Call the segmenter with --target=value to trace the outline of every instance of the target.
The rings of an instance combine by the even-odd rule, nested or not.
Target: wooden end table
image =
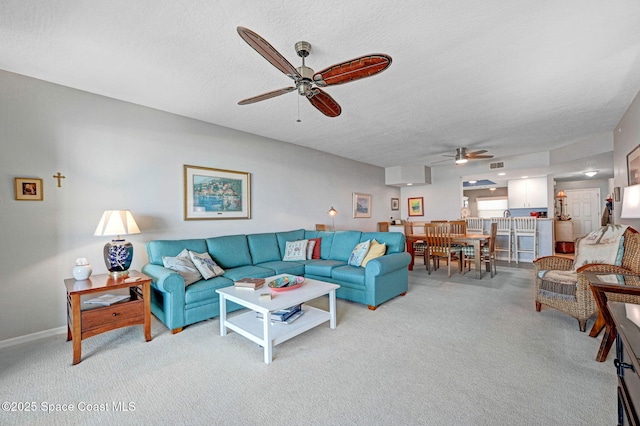
[[[68,330],[67,341],[73,340],[73,366],[81,361],[81,341],[98,334],[119,328],[136,325],[143,325],[144,335],[147,342],[152,340],[151,333],[150,300],[150,288],[151,278],[137,271],[131,270],[128,277],[114,278],[107,274],[92,275],[89,279],[80,281],[70,278],[64,280],[67,294],[67,310]],[[103,293],[125,288],[129,288],[130,300],[105,306],[82,303],[84,300],[99,296]],[[132,280],[138,278],[137,282]]]
[[[605,331],[596,360],[600,362],[605,361],[611,347],[616,339],[616,328],[615,323],[607,305],[608,300],[605,293],[613,293],[640,296],[640,276],[632,274],[619,274],[591,272],[585,272],[585,275],[589,282],[599,310],[598,317],[589,335],[595,337],[604,325]]]

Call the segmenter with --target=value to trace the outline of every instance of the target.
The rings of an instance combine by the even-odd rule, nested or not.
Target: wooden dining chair
[[[378,222],[378,232],[389,232],[389,222]]]
[[[462,260],[461,247],[452,246],[452,238],[448,224],[442,224],[434,226],[425,226],[426,235],[425,262],[429,276],[431,273],[431,260],[434,265],[434,270],[438,270],[440,259],[447,259],[448,277],[451,277],[451,264],[455,259],[458,263],[460,273],[462,270]]]
[[[491,277],[493,278],[497,272],[495,260],[496,260],[496,244],[497,228],[498,224],[494,222],[491,224],[490,233],[490,238],[488,242],[482,246],[480,254],[482,263],[489,266]],[[464,269],[466,271],[470,270],[470,265],[475,258],[475,250],[473,246],[465,246],[462,250]]]
[[[449,225],[450,231],[453,234],[466,234],[467,232],[467,224],[465,220],[460,220],[458,221],[448,221]]]
[[[425,256],[425,241],[421,240],[413,242],[413,250],[414,258],[416,257]],[[410,235],[414,233],[413,223],[409,222],[404,223],[404,231],[405,235]],[[426,263],[426,257],[425,260]]]
[[[326,231],[326,225],[324,224],[316,224],[315,227],[316,231]]]

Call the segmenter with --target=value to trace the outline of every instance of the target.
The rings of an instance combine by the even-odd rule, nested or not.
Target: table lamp
[[[640,218],[640,184],[629,186],[624,188],[621,213],[621,218]]]
[[[116,236],[114,239],[106,244],[103,251],[105,263],[111,277],[116,278],[128,276],[128,272],[133,256],[133,245],[120,236],[141,233],[131,213],[129,210],[110,210],[104,212],[94,233],[95,236]]]
[[[332,206],[328,212],[327,212],[332,218],[332,231],[335,231],[335,227],[334,220],[335,215],[339,214],[338,213]]]

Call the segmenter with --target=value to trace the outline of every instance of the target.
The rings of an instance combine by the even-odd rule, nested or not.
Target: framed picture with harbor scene
[[[240,219],[250,219],[250,173],[237,171],[185,165],[184,170],[184,220]]]

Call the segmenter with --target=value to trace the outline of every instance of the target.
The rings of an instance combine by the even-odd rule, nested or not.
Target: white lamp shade
[[[95,236],[102,236],[121,235],[136,234],[140,233],[138,226],[129,210],[111,210],[104,212],[94,233]]]
[[[640,218],[640,184],[624,188],[622,208],[621,211],[621,218]]]

